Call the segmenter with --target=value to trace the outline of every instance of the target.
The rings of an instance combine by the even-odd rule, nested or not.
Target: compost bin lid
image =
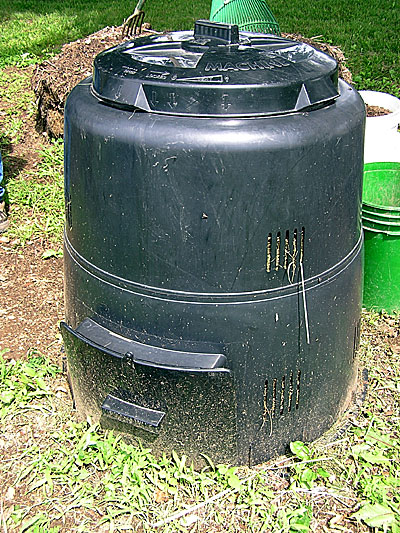
[[[243,32],[239,32],[238,26],[197,20],[194,31],[184,31],[140,38],[125,43],[101,53],[95,58],[92,91],[100,100],[121,107],[166,114],[200,116],[261,116],[302,111],[323,105],[338,97],[338,66],[334,59],[306,44],[271,35]]]

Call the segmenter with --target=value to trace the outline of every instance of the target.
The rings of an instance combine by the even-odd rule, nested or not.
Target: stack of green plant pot
[[[384,310],[391,313],[400,311],[400,162],[376,162],[365,164],[364,175],[362,218],[365,238],[365,254],[364,293],[363,304],[367,309]]]

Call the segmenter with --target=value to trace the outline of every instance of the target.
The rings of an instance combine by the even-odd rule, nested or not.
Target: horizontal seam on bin
[[[264,290],[238,293],[205,293],[178,291],[144,285],[116,276],[97,267],[82,257],[72,246],[65,233],[64,238],[64,244],[72,259],[79,267],[90,275],[108,284],[139,296],[144,296],[158,300],[182,303],[189,303],[205,305],[226,305],[249,304],[296,295],[302,290],[302,283],[300,282],[287,286]],[[305,291],[318,287],[331,282],[343,271],[349,267],[361,251],[363,242],[363,232],[361,232],[358,241],[351,251],[340,261],[331,268],[304,281]],[[253,296],[253,299],[238,301],[226,301],[227,299],[249,297]],[[186,297],[191,299],[177,299]],[[215,301],[206,301],[211,298]]]

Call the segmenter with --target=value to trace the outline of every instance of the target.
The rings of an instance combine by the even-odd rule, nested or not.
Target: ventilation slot
[[[66,198],[65,205],[65,214],[66,222],[68,225],[69,229],[72,229],[72,218],[71,201],[71,197],[69,193]]]
[[[267,272],[270,272],[271,270],[272,254],[272,235],[273,234],[269,233],[267,241],[267,247],[266,264],[266,268]]]
[[[300,392],[300,386],[301,372],[299,369],[297,373],[296,388],[296,401],[295,408],[297,409],[299,408]]]
[[[271,411],[272,417],[274,417],[276,406],[276,391],[277,379],[274,379],[273,381],[272,396],[272,400]]]
[[[293,373],[291,370],[289,380],[289,386],[288,405],[288,412],[291,412],[292,407],[293,395],[294,388],[293,385]]]
[[[300,263],[303,263],[304,257],[304,251],[305,233],[305,229],[303,226],[301,230],[300,243],[300,254],[299,259]]]
[[[358,320],[355,327],[353,345],[353,358],[354,360],[356,356],[360,345],[360,328],[361,320],[362,319]]]
[[[282,379],[281,383],[280,400],[280,409],[279,411],[280,415],[283,415],[284,411],[285,395],[285,376],[283,376]]]
[[[263,404],[264,408],[263,417],[264,421],[267,418],[268,414],[268,380],[265,380],[264,389],[264,399]]]
[[[281,236],[280,232],[278,232],[276,240],[276,250],[275,265],[275,269],[277,272],[280,266],[280,246]]]
[[[292,370],[289,375],[290,376],[284,375],[279,379],[273,379],[270,386],[268,379],[265,380],[264,389],[264,399],[263,403],[264,409],[264,420],[268,418],[272,419],[278,416],[283,416],[286,412],[290,412],[294,409],[298,409],[300,400],[300,388],[301,372],[299,369],[295,374]]]
[[[290,251],[289,236],[289,232],[287,229],[285,236],[284,255],[283,269],[287,270],[289,262]]]
[[[268,273],[282,269],[286,271],[289,282],[293,283],[296,271],[299,264],[303,262],[304,257],[305,229],[303,226],[300,231],[296,228],[292,233],[287,229],[283,235],[278,231],[274,240],[272,233],[268,233],[266,248],[266,270]]]

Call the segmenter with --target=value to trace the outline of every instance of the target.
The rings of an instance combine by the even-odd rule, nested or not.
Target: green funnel
[[[268,33],[280,35],[280,30],[279,25],[267,4],[264,0],[213,0],[211,8],[210,19],[212,21],[239,25],[239,30],[246,31],[264,33]]]

